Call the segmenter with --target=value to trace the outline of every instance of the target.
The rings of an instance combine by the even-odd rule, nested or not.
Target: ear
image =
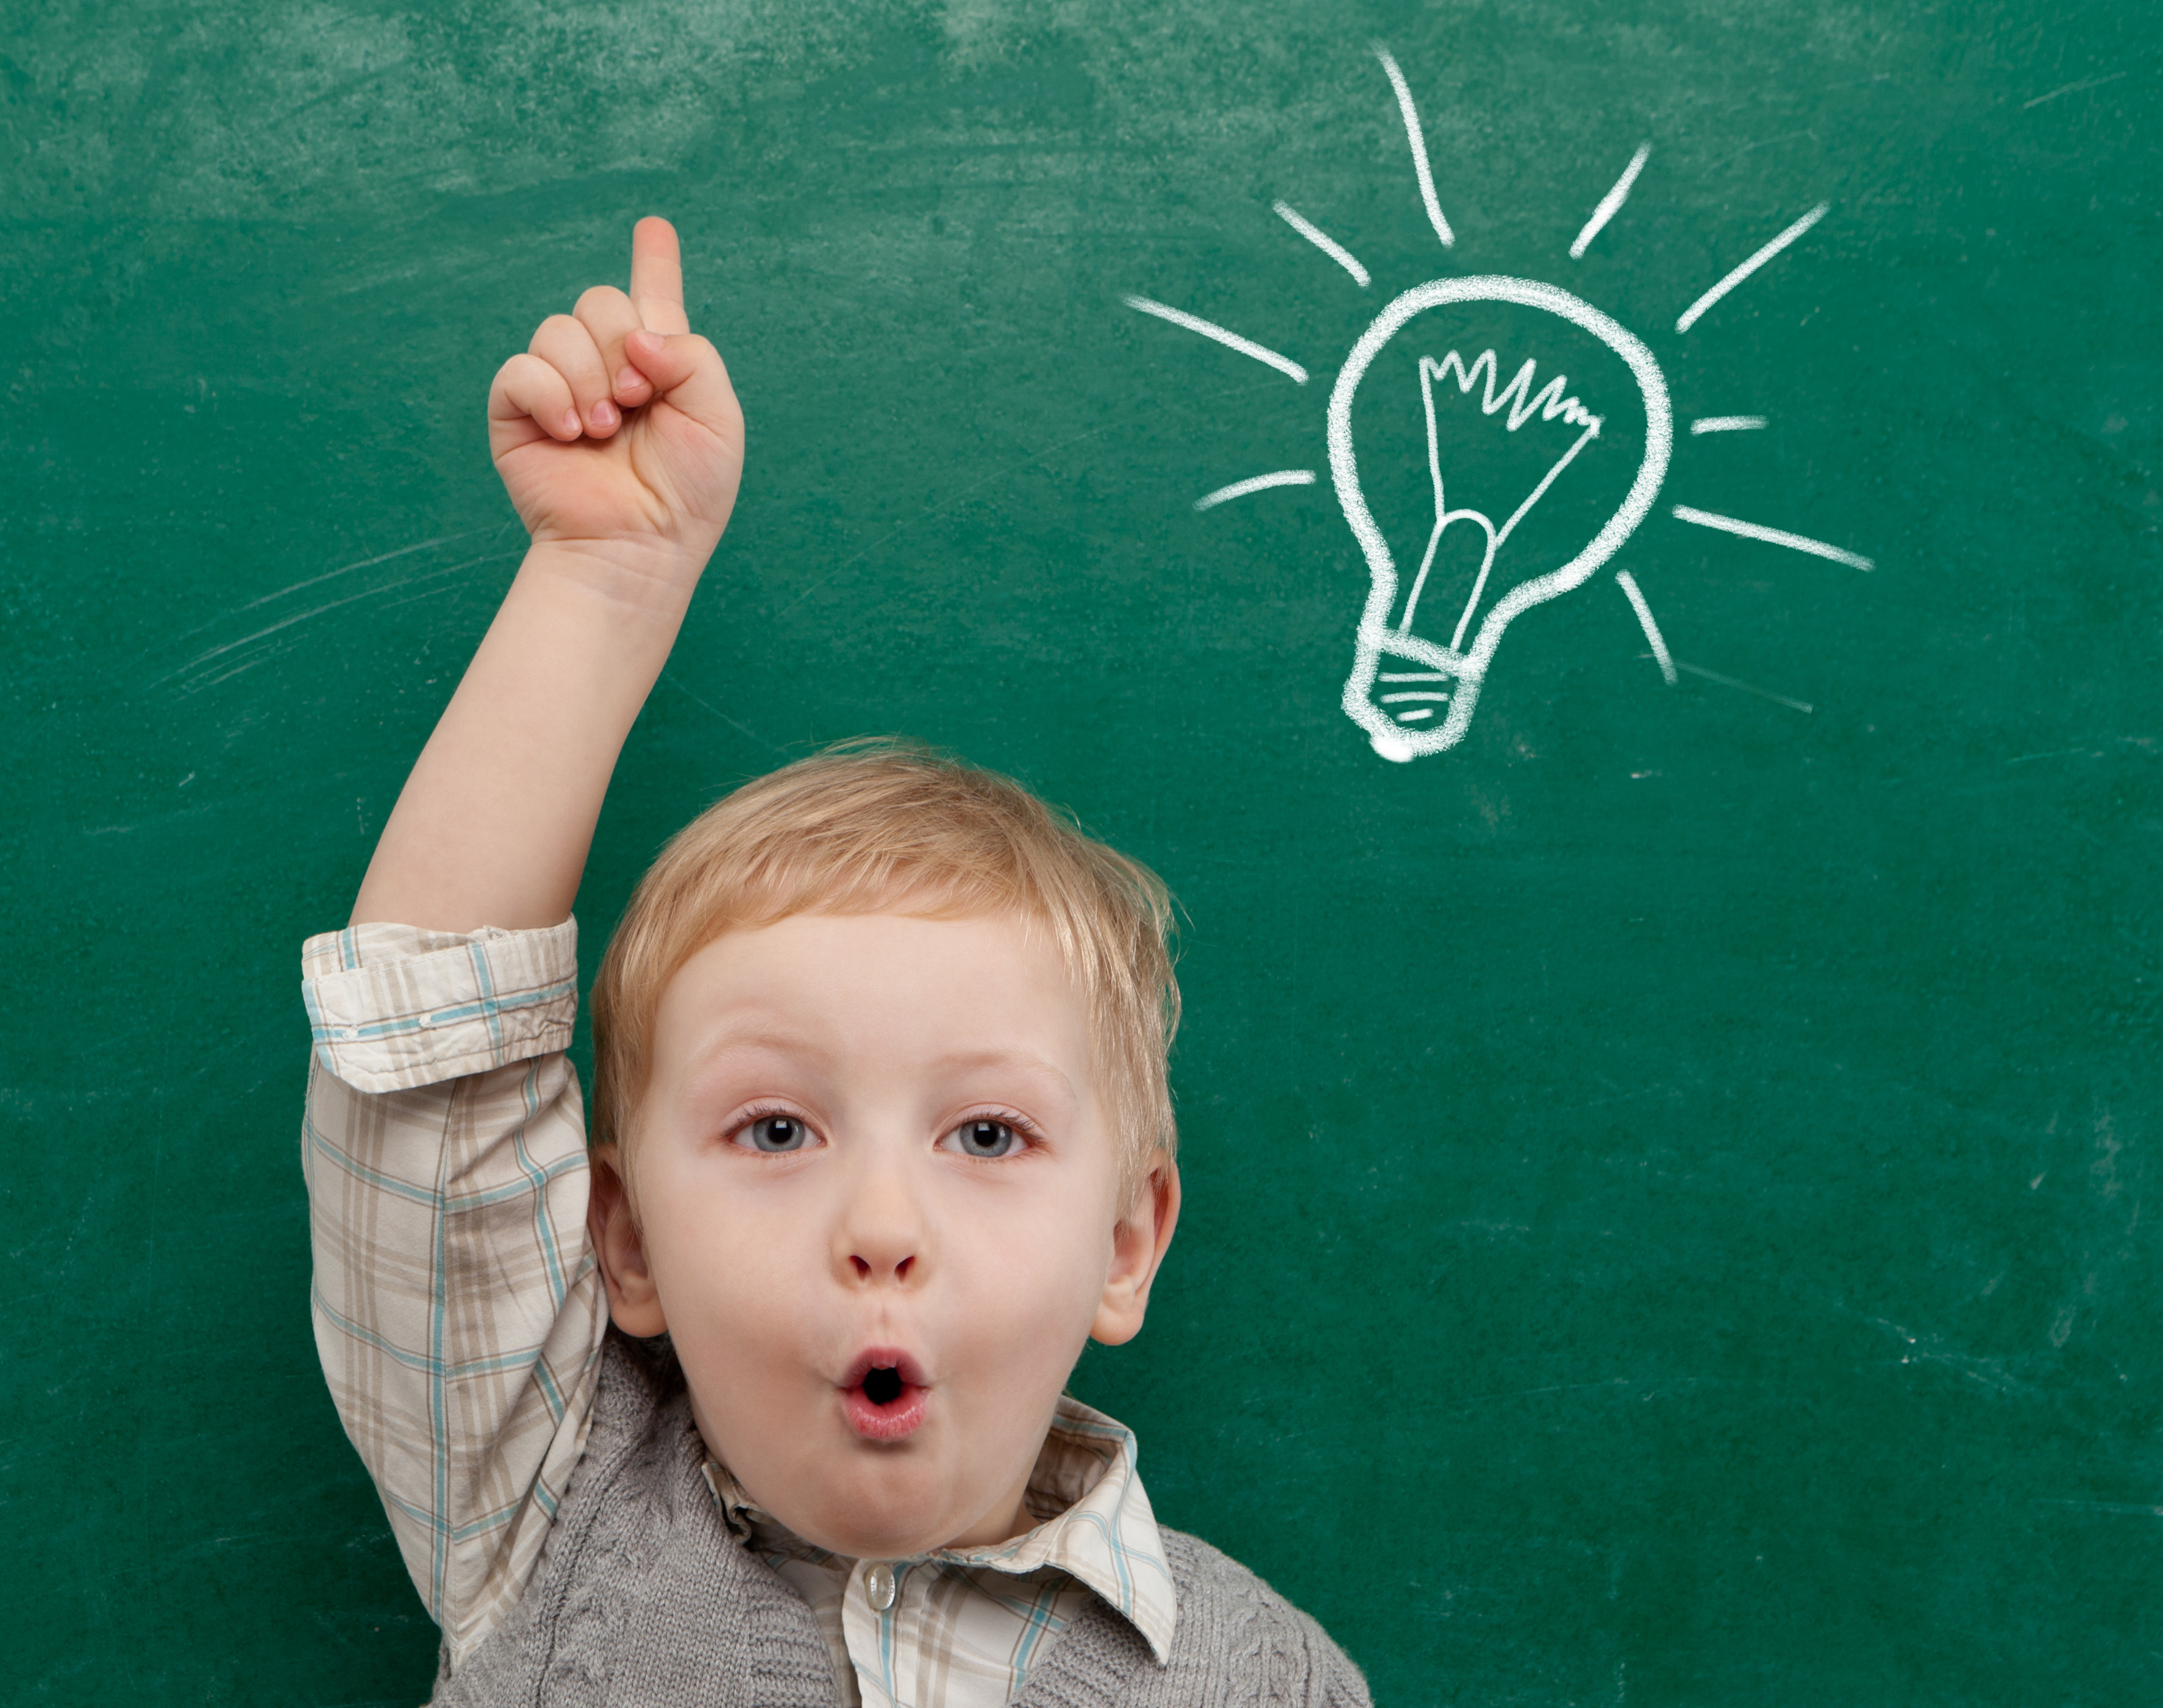
[[[635,1213],[616,1145],[598,1147],[589,1155],[590,1187],[587,1219],[588,1235],[605,1277],[612,1320],[625,1333],[647,1339],[664,1333],[667,1324],[648,1265],[642,1234]]]
[[[1159,1152],[1149,1174],[1113,1232],[1113,1259],[1092,1331],[1092,1338],[1104,1345],[1120,1345],[1134,1338],[1143,1325],[1150,1290],[1171,1239],[1177,1221],[1181,1191],[1176,1166],[1168,1155]]]

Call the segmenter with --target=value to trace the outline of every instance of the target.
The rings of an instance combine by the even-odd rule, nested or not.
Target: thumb
[[[709,340],[694,333],[663,334],[642,329],[627,335],[623,347],[626,358],[653,385],[657,401],[665,401],[706,428],[734,441],[741,434],[741,411],[722,359]]]

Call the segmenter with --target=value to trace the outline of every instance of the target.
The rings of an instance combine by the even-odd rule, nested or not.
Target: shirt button
[[[894,1573],[891,1566],[882,1562],[870,1564],[865,1571],[865,1585],[868,1600],[873,1609],[882,1613],[891,1609],[896,1598],[897,1585]]]

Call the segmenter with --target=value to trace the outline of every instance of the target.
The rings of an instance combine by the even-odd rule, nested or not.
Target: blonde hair
[[[606,951],[591,994],[595,1066],[594,1143],[627,1145],[649,1075],[654,1022],[663,988],[690,956],[730,930],[757,928],[796,914],[897,912],[936,919],[1007,913],[1048,932],[1087,1006],[1130,1188],[1138,1187],[1155,1153],[1173,1154],[1177,1141],[1165,1068],[1181,1004],[1167,941],[1171,923],[1169,892],[1150,870],[1090,836],[1019,783],[910,741],[873,740],[843,743],[740,787],[678,831],[639,883]]]

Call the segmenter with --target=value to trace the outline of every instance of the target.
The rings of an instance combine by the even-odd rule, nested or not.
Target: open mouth
[[[930,1391],[924,1372],[907,1354],[891,1349],[874,1348],[860,1355],[851,1365],[842,1387],[843,1408],[852,1429],[868,1440],[897,1442],[914,1433],[925,1419]]]

